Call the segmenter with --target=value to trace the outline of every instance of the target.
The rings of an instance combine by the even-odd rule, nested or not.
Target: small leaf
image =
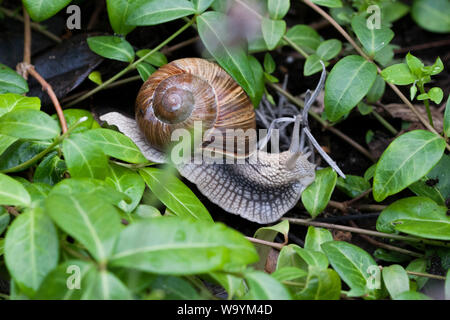
[[[319,5],[331,8],[339,8],[343,6],[341,0],[312,0],[310,1]]]
[[[338,274],[334,270],[330,269],[324,269],[326,270],[315,268],[314,267],[309,269],[308,276],[306,280],[305,288],[299,292],[295,293],[295,298],[301,300],[339,300],[341,295],[341,281]]]
[[[367,52],[372,56],[386,46],[392,40],[394,36],[394,32],[390,29],[386,27],[382,26],[378,29],[379,28],[374,28],[370,29],[367,22],[367,18],[362,15],[355,15],[352,20],[352,28],[355,33]]]
[[[319,34],[315,30],[310,27],[306,25],[296,25],[289,29],[286,34],[286,37],[297,45],[303,48],[307,48],[307,51],[310,53],[314,52],[318,47],[320,45],[321,41]]]
[[[450,32],[450,3],[446,0],[414,0],[412,7],[411,14],[416,23],[426,30],[433,32],[442,33],[446,33]]]
[[[248,281],[249,289],[248,295],[246,297],[247,299],[260,300],[290,300],[291,298],[289,293],[287,289],[280,283],[272,277],[264,272],[250,272],[246,274],[246,280]]]
[[[413,83],[418,80],[416,76],[411,72],[407,64],[402,63],[400,64],[396,64],[389,67],[383,70],[381,74],[386,81],[398,85],[408,85]]]
[[[301,196],[302,203],[313,218],[314,218],[325,209],[327,205],[331,198],[332,193],[336,184],[337,175],[335,171],[331,168],[326,168],[316,172],[316,176],[315,181],[304,190]]]
[[[14,137],[26,139],[45,140],[55,138],[59,133],[59,128],[56,121],[44,112],[31,109],[18,109],[3,115],[0,119],[0,133],[2,134],[9,135]]]
[[[12,93],[21,94],[25,93],[29,91],[28,85],[24,78],[16,72],[8,67],[0,63],[0,94],[7,93]]]
[[[221,224],[216,224],[206,221],[182,219],[174,217],[163,217],[151,219],[141,220],[132,224],[123,230],[117,240],[113,257],[110,263],[113,266],[127,267],[149,272],[163,274],[181,274],[186,275],[221,270],[227,265],[240,266],[255,262],[258,258],[257,254],[251,243],[239,233]]]
[[[111,59],[131,63],[134,59],[135,54],[133,48],[129,42],[122,38],[114,36],[98,36],[94,37],[88,37],[87,42],[89,47],[92,51],[101,56]]]
[[[430,99],[431,100],[437,104],[439,104],[442,102],[444,95],[443,91],[441,88],[437,87],[434,87],[429,90],[428,95]]]
[[[340,60],[333,68],[326,82],[325,89],[325,110],[327,118],[331,121],[336,121],[345,115],[358,104],[369,91],[375,81],[377,73],[376,66],[359,56],[351,55]]]
[[[167,57],[161,52],[160,51],[156,51],[149,56],[145,58],[145,61],[150,64],[157,67],[160,67],[168,63]],[[141,58],[148,54],[151,50],[149,49],[144,49],[137,51],[136,54],[139,58]]]
[[[94,71],[90,73],[88,77],[91,81],[98,85],[101,85],[103,83],[101,73],[98,71]]]
[[[418,89],[414,83],[410,88],[410,100],[413,101],[416,96]]]
[[[196,10],[192,2],[185,0],[166,0],[162,1],[158,0],[148,0],[150,1],[138,2],[132,9],[126,22],[128,25],[141,26],[146,26],[155,25],[170,21],[196,13]]]
[[[40,22],[49,18],[55,15],[59,11],[69,4],[72,0],[54,0],[50,1],[42,0],[22,0],[24,5],[31,18],[32,19],[37,22]]]
[[[406,56],[406,61],[409,68],[411,72],[419,78],[422,76],[422,69],[424,66],[424,65],[421,60],[414,56],[409,52]]]
[[[94,195],[88,194],[79,194],[75,197],[70,195],[52,194],[46,200],[46,211],[58,226],[86,247],[89,252],[100,262],[105,262],[110,255],[113,249],[115,237],[119,234],[122,229],[119,213],[113,206],[103,201]]]
[[[0,116],[6,113],[16,109],[29,109],[40,110],[41,104],[40,100],[36,97],[28,97],[17,94],[11,93],[5,94],[0,94]]]
[[[132,0],[107,0],[106,2],[108,15],[111,26],[115,33],[124,36],[134,30],[135,26],[126,25],[126,21],[130,12],[131,7],[132,3]]]
[[[45,183],[52,186],[62,180],[63,176],[67,169],[64,161],[58,156],[56,151],[51,153],[50,153],[45,157],[43,159],[36,168],[34,173],[33,180],[35,182]]]
[[[15,219],[8,230],[5,240],[5,259],[6,265],[15,282],[17,283],[21,290],[31,297],[39,287],[47,274],[57,265],[59,252],[58,243],[59,243],[56,229],[50,219],[44,212],[42,208],[37,207],[32,209],[27,210]]]
[[[406,291],[396,296],[395,300],[432,300],[431,298],[419,292],[413,291]]]
[[[8,176],[4,174],[0,173],[0,205],[21,206],[29,206],[31,203],[31,198],[29,194],[26,190],[21,183]]]
[[[377,231],[384,232],[393,233],[395,230],[420,237],[444,240],[450,240],[450,217],[446,216],[447,210],[444,206],[440,206],[430,199],[422,197],[411,197],[398,200],[384,209],[378,218],[377,223]]]
[[[360,195],[371,188],[369,182],[362,177],[358,176],[350,175],[346,175],[346,179],[339,177],[337,181],[337,187],[342,191],[352,198],[354,198]]]
[[[215,0],[193,0],[193,3],[197,14],[200,14],[207,10]]]
[[[308,250],[323,252],[321,245],[326,242],[334,240],[330,231],[326,229],[313,227],[314,226],[309,226],[305,240],[305,243],[304,248]]]
[[[394,299],[400,294],[406,291],[410,291],[409,284],[409,279],[407,274],[404,268],[399,265],[391,265],[382,269],[382,275],[384,283],[391,297]]]
[[[156,70],[153,66],[145,62],[142,62],[137,65],[137,69],[139,74],[144,82],[147,81],[151,74],[153,74]]]
[[[276,68],[276,64],[271,55],[269,54],[271,53],[266,53],[264,59],[264,68],[265,72],[266,72],[270,74],[274,72]]]
[[[285,33],[286,29],[286,24],[284,20],[272,20],[264,17],[261,24],[263,36],[269,50],[275,49],[277,45]]]
[[[304,74],[305,76],[309,76],[321,71],[322,71],[321,58],[315,54],[313,54],[307,57],[304,67]],[[329,63],[325,61],[323,61],[326,67],[330,64]]]
[[[410,262],[406,268],[407,271],[410,271],[422,273],[426,273],[427,265],[427,260],[423,258],[419,258],[414,260]],[[415,280],[419,289],[422,289],[429,279],[425,277],[421,277],[414,275],[408,274],[409,278]]]
[[[329,264],[326,256],[323,252],[307,250],[300,247],[296,245],[288,245],[291,246],[301,259],[300,268],[306,271],[312,267],[323,270],[326,270]]]
[[[270,17],[271,18],[277,20],[282,19],[286,15],[289,10],[290,6],[290,0],[268,0],[268,9]]]
[[[191,190],[181,181],[177,178],[169,171],[156,168],[147,168],[139,170],[139,172],[147,185],[161,202],[169,208],[174,213],[179,216],[201,220],[212,221],[212,219],[208,211]]]
[[[450,137],[450,94],[447,100],[444,116],[444,123],[443,128],[444,126],[444,133],[448,136],[446,137]]]
[[[445,148],[445,141],[439,136],[433,133],[422,130],[415,130],[404,134],[394,140],[384,152],[378,162],[374,176],[373,189],[373,193],[375,200],[379,202],[383,200],[388,196],[396,193],[402,190],[417,181],[430,171],[441,158]]]
[[[326,61],[330,60],[337,56],[340,52],[342,49],[342,42],[336,39],[331,39],[321,43],[317,49],[316,54],[322,59]]]
[[[376,79],[374,83],[367,94],[367,102],[370,103],[375,103],[379,101],[383,96],[385,91],[385,88],[386,84],[384,80],[381,76],[377,75]]]

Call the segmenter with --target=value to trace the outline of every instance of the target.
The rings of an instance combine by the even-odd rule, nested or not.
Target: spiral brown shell
[[[186,58],[184,59],[176,60],[162,67],[152,74],[140,90],[136,102],[136,119],[140,129],[144,134],[148,142],[155,148],[164,152],[171,142],[171,134],[175,129],[182,128],[189,130],[193,128],[194,121],[202,121],[203,130],[214,128],[223,134],[225,145],[225,130],[230,129],[256,129],[255,115],[252,103],[242,88],[221,68],[215,64],[199,58]]]

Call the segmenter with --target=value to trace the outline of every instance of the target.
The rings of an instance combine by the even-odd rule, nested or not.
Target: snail
[[[191,129],[196,121],[201,121],[203,128],[208,128],[223,135],[226,142],[227,137],[224,132],[228,129],[256,130],[255,114],[253,106],[247,94],[226,71],[216,64],[199,58],[186,58],[173,61],[154,72],[143,85],[138,94],[135,109],[135,120],[115,111],[102,115],[100,119],[118,127],[121,132],[131,138],[149,160],[158,163],[164,163],[169,161],[165,146],[171,143],[171,136],[178,129],[186,128]],[[182,176],[196,185],[201,193],[228,212],[235,214],[252,221],[263,224],[274,222],[296,205],[304,189],[315,180],[315,165],[308,160],[309,154],[300,152],[300,115],[288,121],[295,123],[292,140],[289,150],[278,153],[269,153],[257,147],[247,138],[240,154],[229,154],[225,151],[224,156],[244,159],[239,163],[217,163],[204,160],[200,163],[189,161],[177,164],[176,168]],[[211,142],[207,136],[201,142],[201,148],[208,148]],[[321,80],[323,86],[324,76]]]

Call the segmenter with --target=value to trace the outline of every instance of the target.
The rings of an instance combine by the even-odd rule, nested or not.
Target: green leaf
[[[410,262],[406,268],[407,271],[410,271],[422,273],[426,273],[427,265],[427,260],[423,258],[419,258],[414,260]],[[418,288],[418,289],[422,289],[429,279],[425,277],[421,277],[414,275],[408,275],[410,279],[412,279],[416,281]]]
[[[264,70],[260,62],[253,56],[249,55],[248,58],[249,65],[252,71],[254,80],[255,81],[253,85],[254,92],[254,96],[251,99],[253,104],[257,106],[259,106],[261,100],[265,90]]]
[[[377,223],[377,231],[384,232],[393,233],[395,230],[420,237],[445,240],[450,240],[450,217],[446,216],[447,211],[446,207],[437,205],[435,202],[428,198],[420,197],[410,197],[398,200],[384,209],[378,218]]]
[[[0,170],[4,170],[13,168],[29,160],[48,147],[49,143],[48,141],[31,141],[17,140],[9,146],[0,156]],[[17,169],[13,172],[25,170],[32,165],[30,165],[18,170]]]
[[[184,274],[182,275],[201,273],[222,269],[231,264],[240,266],[254,262],[259,258],[251,243],[239,233],[223,225],[199,220],[195,221],[173,217],[162,217],[152,219],[142,220],[132,224],[123,230],[117,240],[113,256],[110,262],[112,266],[122,266],[159,274]]]
[[[0,204],[2,205],[19,206],[23,206],[28,207],[31,203],[31,197],[21,183],[8,176],[4,174],[0,173]]]
[[[130,12],[131,7],[132,3],[132,0],[107,0],[106,2],[108,15],[111,26],[115,33],[124,36],[133,31],[135,27],[126,24],[126,21]]]
[[[122,229],[119,213],[113,206],[93,194],[78,194],[76,197],[72,195],[52,194],[46,199],[46,211],[58,226],[86,247],[86,248],[98,262],[105,262],[110,255],[113,249],[115,237],[119,234]]]
[[[0,207],[0,236],[5,231],[8,226],[10,222],[10,215],[7,210],[3,207]],[[0,253],[0,257],[2,254],[3,253]],[[1,249],[0,251],[3,252]]]
[[[362,177],[358,176],[350,175],[346,175],[346,179],[344,179],[340,177],[337,179],[337,185],[338,189],[342,191],[346,194],[352,198],[354,198],[360,195],[366,191],[370,189],[370,183]]]
[[[12,93],[21,94],[25,93],[29,91],[28,85],[25,79],[16,72],[8,67],[0,63],[0,94],[7,93]]]
[[[416,23],[426,30],[433,32],[442,33],[446,33],[450,32],[450,3],[446,0],[414,0],[412,7],[411,14]]]
[[[400,64],[396,64],[389,67],[383,70],[381,74],[386,81],[398,85],[408,85],[413,83],[418,79],[410,70],[407,64],[402,63]]]
[[[307,271],[311,267],[318,268],[316,269],[326,270],[329,264],[328,260],[326,256],[323,252],[307,250],[300,247],[296,245],[288,245],[293,248],[295,252],[299,255],[300,259],[298,262],[300,262],[300,269]]]
[[[410,8],[409,6],[401,2],[382,2],[381,5],[382,21],[384,21],[390,23],[394,22],[398,20],[404,16],[409,12]]]
[[[370,103],[375,103],[377,102],[383,97],[385,90],[386,83],[380,75],[377,75],[376,80],[367,94],[367,102]]]
[[[342,42],[336,39],[331,39],[321,43],[317,49],[316,54],[322,59],[327,61],[332,59],[338,55],[342,49]]]
[[[134,210],[139,203],[142,197],[145,188],[145,184],[142,178],[139,174],[132,170],[115,164],[111,164],[108,175],[106,176],[105,181],[107,183],[116,189],[116,190],[125,194],[132,200],[129,204],[122,200],[119,204],[119,208],[120,208],[126,212],[130,212]]]
[[[301,300],[339,300],[341,293],[341,281],[338,274],[334,270],[330,269],[326,269],[310,268],[306,282],[305,288],[299,292],[296,293],[294,297]]]
[[[78,133],[71,135],[63,141],[63,148],[62,148],[65,160],[71,177],[86,177],[102,179],[106,176],[108,169],[108,161],[107,157],[101,149],[94,143],[90,140],[85,138],[82,133]]]
[[[364,174],[364,178],[366,181],[370,181],[370,179],[372,179],[376,168],[376,164],[374,164],[372,165],[368,168]]]
[[[168,63],[167,57],[162,53],[162,52],[158,51],[153,53],[149,56],[145,58],[145,61],[154,66],[159,67],[160,67]],[[148,54],[151,50],[149,49],[144,49],[137,51],[136,54],[139,58],[141,58]]]
[[[44,140],[55,138],[59,133],[59,128],[57,122],[44,112],[31,109],[18,109],[3,115],[0,119],[0,133],[3,134],[25,139]]]
[[[263,18],[261,25],[262,31],[263,36],[269,50],[276,49],[277,45],[285,33],[286,31],[286,24],[284,20],[272,20],[267,18]]]
[[[411,259],[411,257],[401,253],[395,251],[391,251],[381,248],[377,248],[373,253],[373,257],[377,259],[389,262],[393,262],[398,263],[408,261],[412,260]]]
[[[398,46],[390,44],[385,47],[377,52],[374,57],[374,60],[384,67],[388,66],[391,64],[395,54],[394,49],[398,48]]]
[[[388,27],[382,26],[378,29],[376,28],[370,29],[368,26],[366,17],[362,15],[355,15],[352,20],[352,28],[355,33],[367,52],[372,56],[377,52],[386,46],[392,40],[394,36],[394,32],[390,29]]]
[[[131,63],[134,59],[135,54],[133,48],[130,43],[123,38],[114,36],[97,36],[93,37],[89,37],[87,40],[88,45],[91,50],[97,54],[106,58]]]
[[[31,182],[23,178],[19,177],[15,178],[20,182],[21,182],[31,197],[32,205],[33,206],[37,205],[35,204],[46,198],[52,187],[48,185],[48,184],[36,182]]]
[[[37,207],[32,209],[27,210],[15,219],[9,228],[5,240],[5,262],[10,274],[23,292],[30,296],[34,294],[47,274],[57,265],[59,252],[57,231],[49,217],[45,214],[42,208]]]
[[[45,157],[43,159],[36,168],[34,173],[33,180],[35,182],[45,183],[52,186],[62,180],[63,176],[67,169],[64,161],[60,159],[56,151],[51,153],[50,153]]]
[[[197,14],[200,14],[207,10],[215,0],[193,0],[193,3]]]
[[[445,283],[445,298],[446,300],[450,300],[450,270],[448,270],[447,273]]]
[[[131,202],[131,199],[127,195],[116,190],[107,183],[105,181],[88,178],[71,178],[69,179],[65,179],[55,185],[51,191],[50,195],[57,194],[62,194],[62,195],[78,197],[78,195],[83,194],[90,194],[95,196],[102,201],[118,206],[123,201]]]
[[[145,62],[142,62],[137,65],[137,69],[139,74],[144,82],[147,81],[151,74],[157,70],[151,65]]]
[[[170,21],[196,13],[196,10],[192,2],[185,0],[167,0],[163,1],[157,0],[148,0],[150,1],[138,2],[137,6],[133,7],[127,20],[127,24],[137,26],[146,26],[155,25]]]
[[[435,60],[437,61],[431,66],[426,66],[422,67],[422,70],[425,74],[430,76],[439,74],[440,73],[444,70],[444,66],[442,61],[439,57]]]
[[[444,133],[448,136],[446,137],[450,137],[450,94],[447,100],[444,116],[444,125],[443,123]]]
[[[99,128],[100,126],[96,121],[88,110],[71,108],[63,111],[65,117],[69,128],[79,121],[82,118],[87,118],[83,122],[76,127],[72,133],[87,131],[85,130]],[[54,115],[55,120],[58,118]]]
[[[289,293],[287,289],[279,282],[269,275],[263,272],[250,272],[246,274],[246,279],[248,283],[249,287],[249,291],[246,297],[247,299],[258,300],[290,300],[291,298]]]
[[[429,90],[428,95],[430,99],[431,100],[437,104],[439,104],[442,102],[444,95],[443,91],[441,88],[437,87],[434,87]]]
[[[330,231],[326,229],[313,227],[314,226],[310,226],[309,225],[308,230],[306,235],[304,248],[308,250],[323,252],[321,245],[326,242],[334,240]]]
[[[312,2],[319,5],[332,8],[339,8],[343,6],[341,0],[311,0],[311,2]]]
[[[373,186],[373,191],[374,199],[379,202],[383,200],[388,196],[396,193],[404,189],[421,178],[435,166],[441,158],[445,148],[445,141],[439,136],[433,133],[423,130],[415,130],[404,134],[394,140],[384,152],[378,162],[375,172]]]
[[[174,176],[171,172],[156,168],[146,168],[139,170],[139,172],[148,186],[158,199],[174,213],[181,217],[192,218],[200,220],[213,221],[208,211],[191,190],[180,180]]]
[[[89,80],[91,80],[93,82],[98,85],[101,85],[103,82],[101,73],[98,71],[92,71],[88,76]]]
[[[400,294],[406,291],[410,291],[409,284],[409,279],[407,274],[404,268],[399,265],[391,265],[382,269],[382,275],[384,283],[391,297],[394,299]]]
[[[290,0],[268,0],[268,11],[271,19],[273,19],[277,20],[282,19],[286,15],[289,10],[290,6]]]
[[[409,52],[406,56],[406,61],[409,68],[412,73],[419,78],[422,76],[422,69],[424,66],[424,65],[421,60],[414,56]]]
[[[271,274],[272,277],[281,282],[286,281],[302,278],[308,275],[308,272],[302,269],[294,267],[284,267],[280,269],[278,269]]]
[[[305,271],[309,270],[308,269],[308,265],[306,263],[295,250],[294,247],[299,247],[296,245],[290,244],[292,245],[287,245],[283,247],[279,254],[277,264],[277,270],[282,268],[289,267],[293,267],[301,269]]]
[[[395,300],[432,300],[431,298],[419,292],[413,291],[406,291],[396,296]]]
[[[256,100],[257,90],[255,86],[254,76],[251,68],[247,54],[243,47],[234,45],[230,45],[230,39],[228,39],[228,32],[227,19],[226,15],[216,12],[206,12],[197,17],[197,22],[199,35],[203,43],[208,51],[217,61],[236,81],[246,92],[255,104]]]
[[[152,284],[151,287],[152,290],[159,290],[163,291],[163,298],[166,300],[201,300],[202,298],[197,292],[193,286],[187,281],[179,277],[169,276],[158,276]]]
[[[365,102],[362,101],[358,103],[357,108],[361,115],[367,115],[373,112],[373,108],[372,106],[365,103]],[[373,137],[373,132],[372,130],[368,130],[368,131],[366,134],[366,143],[369,144],[369,143]]]
[[[52,1],[44,0],[22,0],[25,7],[31,18],[32,19],[37,22],[40,22],[49,18],[53,16],[71,2],[71,0],[50,0]]]
[[[287,31],[285,36],[291,41],[297,45],[308,50],[305,50],[310,53],[314,52],[318,47],[320,45],[321,41],[319,34],[315,30],[310,27],[306,25],[296,25]]]
[[[40,100],[36,97],[28,97],[17,94],[11,93],[5,94],[0,94],[0,116],[6,113],[16,109],[29,109],[40,110],[41,104]]]
[[[378,266],[370,255],[362,249],[354,245],[341,241],[331,241],[322,244],[322,248],[327,256],[331,264],[341,278],[351,289],[351,291],[358,295],[362,295],[367,294],[366,298],[373,299],[381,298],[381,290],[374,288],[377,285],[369,286],[372,282],[374,280],[369,272],[370,268],[378,268]]]
[[[106,270],[98,270],[96,265],[79,260],[69,260],[60,265],[47,276],[38,291],[34,297],[35,299],[46,300],[122,300],[131,298],[130,292],[120,280],[113,274]]]
[[[271,53],[266,53],[264,57],[264,68],[265,72],[269,73],[270,74],[274,72],[276,68],[276,64],[274,60],[270,54]]]
[[[315,181],[304,190],[301,196],[302,203],[313,218],[314,218],[323,211],[326,207],[331,198],[332,193],[336,184],[337,175],[335,171],[331,168],[326,168],[321,170],[316,171],[316,176]]]
[[[369,91],[375,81],[377,73],[376,66],[363,58],[355,55],[350,55],[340,60],[333,68],[326,82],[325,89],[325,110],[327,118],[331,121],[336,121],[351,111],[363,98]]]
[[[16,142],[18,141],[18,138],[12,137],[5,135],[0,134],[0,155],[4,153],[8,148]]]
[[[87,131],[83,136],[88,138],[102,150],[105,154],[115,158],[126,162],[139,164],[142,163],[148,163],[148,160],[144,157],[139,149],[131,139],[123,134],[119,132],[109,129],[100,128]]]
[[[321,58],[315,54],[309,55],[306,61],[304,67],[304,74],[305,76],[309,76],[321,71],[322,71]],[[326,67],[330,64],[329,63],[325,61],[323,61]]]
[[[278,233],[280,233],[285,237],[283,238],[287,240],[289,229],[289,221],[285,220],[275,225],[268,227],[262,227],[256,230],[254,237],[258,239],[270,242],[273,242]],[[267,258],[271,249],[268,245],[254,244],[260,258],[258,262],[253,266],[257,269],[264,271],[267,259]]]

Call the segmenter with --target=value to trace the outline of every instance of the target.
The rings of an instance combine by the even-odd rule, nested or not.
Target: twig
[[[333,229],[351,232],[360,234],[364,234],[377,237],[399,240],[408,242],[421,243],[430,245],[443,247],[450,248],[450,243],[443,242],[438,240],[426,239],[409,236],[405,236],[396,234],[392,234],[369,230],[340,225],[325,223],[323,223],[305,219],[291,218],[282,218],[282,220],[287,220],[291,223],[306,226],[313,226],[325,228],[329,229]]]
[[[11,206],[3,206],[8,212],[10,214],[16,217],[20,215],[20,214],[15,207]]]
[[[198,41],[200,40],[200,37],[198,36],[192,38],[181,42],[177,44],[170,47],[167,47],[161,50],[162,53],[167,54],[185,47],[197,42]]]
[[[27,64],[31,64],[31,33],[30,18],[28,13],[25,8],[25,6],[23,6],[24,24],[24,54],[23,61]],[[27,74],[26,72],[24,75],[25,79],[28,79]]]
[[[406,270],[407,274],[421,277],[425,277],[433,279],[441,280],[445,281],[446,279],[446,277],[438,275],[433,274],[425,273],[410,271]]]
[[[394,53],[406,53],[412,51],[416,51],[428,49],[438,47],[445,46],[449,46],[450,44],[450,39],[446,39],[444,40],[443,40],[427,43],[412,46],[403,48],[399,48],[394,50]]]
[[[285,245],[285,243],[278,243],[266,241],[264,240],[251,237],[246,237],[247,239],[253,243],[255,243],[269,246],[276,249],[281,250]]]
[[[37,23],[33,22],[31,22],[31,28],[36,31],[42,34],[55,42],[60,43],[62,42],[62,39],[57,36],[46,29]],[[21,22],[23,23],[24,21],[23,17],[22,17],[13,11],[10,10],[2,7],[0,7],[0,11],[4,13],[6,16]]]

